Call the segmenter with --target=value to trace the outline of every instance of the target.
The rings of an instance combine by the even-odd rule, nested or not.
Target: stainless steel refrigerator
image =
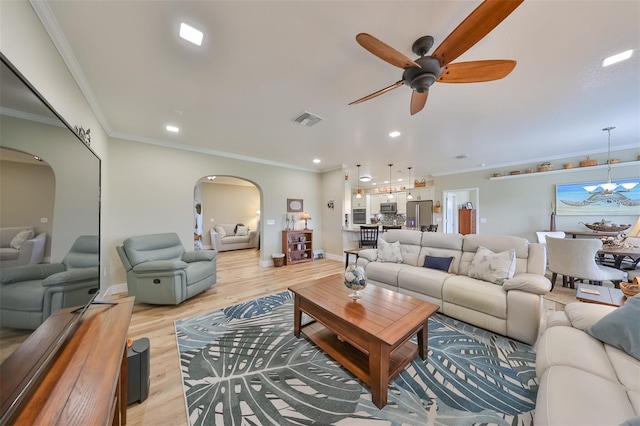
[[[428,226],[432,224],[433,200],[426,200],[422,201],[408,201],[407,203],[405,227],[420,230],[424,226]]]

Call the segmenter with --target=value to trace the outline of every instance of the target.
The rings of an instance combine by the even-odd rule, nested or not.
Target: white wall
[[[107,281],[108,285],[126,282],[124,270],[114,248],[129,236],[165,232],[177,232],[185,247],[193,247],[193,202],[194,186],[199,179],[208,175],[223,175],[240,177],[254,183],[260,192],[262,201],[261,212],[261,226],[263,230],[261,242],[261,263],[266,264],[271,261],[271,254],[281,251],[281,233],[287,198],[300,198],[304,200],[304,209],[314,218],[312,223],[317,238],[321,239],[322,219],[318,194],[321,194],[321,175],[200,153],[111,138],[109,145],[109,159],[107,170],[110,176],[110,203],[102,208],[112,225],[101,235],[107,248],[107,257],[105,265],[111,272]],[[274,225],[266,225],[267,220],[274,220]]]
[[[596,181],[606,181],[607,172],[604,168],[592,169],[587,167],[556,173],[538,173],[511,178],[495,180],[489,180],[492,170],[435,177],[436,195],[446,190],[475,187],[479,188],[480,199],[477,207],[481,218],[486,218],[486,223],[480,224],[480,232],[484,234],[509,234],[523,237],[536,242],[535,231],[547,230],[550,224],[551,202],[555,203],[556,184]],[[589,230],[578,222],[590,223],[603,218],[598,216],[557,216],[556,225],[558,230]],[[640,168],[637,163],[611,169],[612,180],[626,178],[640,178]],[[612,153],[612,158],[620,158],[622,162],[636,160],[639,150],[626,150]],[[635,223],[637,216],[611,216],[618,223]],[[568,162],[576,163],[584,158],[570,158],[557,161],[554,170],[562,168],[561,164]],[[597,158],[600,164],[606,164],[606,153]],[[523,169],[527,167],[521,165],[512,169]],[[620,141],[620,144],[629,144],[629,141]]]

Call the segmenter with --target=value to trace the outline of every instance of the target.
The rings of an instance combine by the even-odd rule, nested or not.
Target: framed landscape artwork
[[[590,215],[605,216],[622,215],[627,216],[640,215],[640,179],[615,179],[611,181],[618,185],[613,191],[607,192],[600,186],[606,182],[601,181],[556,185],[556,215]]]

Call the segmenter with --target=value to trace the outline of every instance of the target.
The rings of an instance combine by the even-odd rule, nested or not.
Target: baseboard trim
[[[120,283],[122,284],[117,284],[109,286],[105,291],[100,293],[102,294],[98,296],[99,301],[100,300],[107,300],[113,295],[123,293],[128,293],[127,283]]]

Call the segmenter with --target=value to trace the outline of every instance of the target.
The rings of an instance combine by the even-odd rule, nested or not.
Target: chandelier
[[[612,182],[610,177],[611,165],[611,148],[610,139],[611,130],[615,129],[614,125],[601,129],[608,132],[608,143],[607,166],[607,182],[602,184],[596,185],[584,186],[583,189],[591,194],[599,193],[606,196],[610,196],[617,192],[624,192],[629,191],[639,184],[636,182],[631,182],[619,184]]]

